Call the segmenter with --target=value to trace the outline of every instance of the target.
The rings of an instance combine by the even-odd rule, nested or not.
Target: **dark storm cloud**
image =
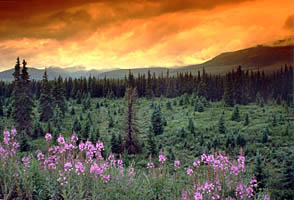
[[[201,0],[135,0],[128,1],[124,0],[20,0],[0,0],[0,40],[27,38],[47,38],[61,40],[69,38],[75,35],[89,33],[93,32],[99,28],[116,22],[120,22],[131,19],[142,19],[162,15],[169,13],[184,12],[191,10],[203,10],[212,9],[219,5],[230,4],[234,4],[250,0],[209,0],[205,1]],[[95,8],[99,14],[94,18],[87,10],[89,4],[91,4],[91,8]]]

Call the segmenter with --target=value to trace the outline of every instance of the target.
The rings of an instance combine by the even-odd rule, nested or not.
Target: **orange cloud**
[[[28,60],[29,65],[37,67],[46,67],[52,65],[64,67],[76,65],[81,65],[91,68],[104,68],[119,67],[123,68],[157,66],[171,66],[193,64],[203,62],[225,51],[232,51],[288,36],[289,32],[285,27],[285,20],[292,13],[291,6],[291,0],[272,1],[268,0],[227,0],[217,1],[211,0],[205,1],[185,0],[134,0],[130,1],[118,0],[67,0],[61,1],[57,0],[43,1],[38,0],[4,1],[0,1],[0,56],[0,69],[10,68],[14,65],[16,56],[20,56]]]

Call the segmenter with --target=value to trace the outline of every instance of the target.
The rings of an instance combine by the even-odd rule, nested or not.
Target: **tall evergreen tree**
[[[140,153],[142,149],[141,145],[138,139],[139,135],[138,123],[138,119],[136,115],[136,108],[137,92],[136,88],[128,88],[126,91],[127,108],[126,117],[126,135],[125,144],[124,148],[129,154],[133,154]],[[132,82],[130,82],[130,85],[132,85]]]
[[[96,129],[93,128],[95,127],[91,127],[89,135],[89,141],[90,141],[94,144],[98,142],[96,141],[98,141],[100,137],[100,133],[98,128]]]
[[[190,117],[189,119],[188,130],[189,130],[191,134],[195,134],[195,126],[193,121]]]
[[[266,183],[267,175],[265,169],[264,161],[263,161],[261,156],[258,151],[255,160],[255,164],[254,173],[257,180],[258,185],[257,189],[262,189],[266,187]]]
[[[218,124],[218,128],[220,133],[225,133],[226,131],[225,123],[224,118],[224,112],[223,112],[219,120]]]
[[[157,134],[158,135],[162,134],[164,130],[164,125],[162,117],[161,111],[159,106],[155,106],[153,110],[152,117],[151,115],[151,120],[152,130],[156,137]]]
[[[27,69],[28,70],[26,66],[27,64],[25,60],[23,60],[23,66],[20,74],[20,66],[19,57],[15,66],[15,70],[13,74],[14,78],[14,87],[12,96],[13,102],[13,111],[12,111],[15,124],[16,128],[19,132],[23,132],[23,131],[28,135],[32,134],[32,126],[33,128],[32,121],[32,113],[34,105],[31,93],[30,83],[29,76]]]
[[[236,105],[234,108],[231,118],[231,120],[235,121],[239,121],[240,119],[239,107]]]
[[[236,139],[236,144],[240,146],[238,147],[242,147],[243,148],[246,144],[246,140],[244,136],[242,135],[244,134],[239,133]]]
[[[280,174],[279,181],[281,185],[279,187],[280,191],[281,199],[294,199],[294,189],[293,191],[294,185],[294,154],[289,153],[286,157],[283,162],[282,167]]]
[[[244,126],[248,126],[249,124],[249,116],[247,112],[246,114],[244,124]]]
[[[40,121],[45,122],[46,122],[51,119],[53,115],[52,102],[53,100],[51,94],[51,90],[50,85],[48,81],[48,78],[46,68],[43,76],[41,92],[40,101]]]
[[[122,153],[123,151],[123,140],[121,134],[119,134],[118,139],[118,143],[117,141],[118,147],[118,153]]]
[[[85,140],[87,140],[89,137],[91,127],[91,123],[90,120],[86,120],[85,127],[84,125],[82,139]]]
[[[224,101],[227,106],[233,106],[234,104],[233,91],[232,74],[230,73],[229,72],[226,76],[225,80],[224,89],[224,93],[223,97]]]
[[[63,120],[63,116],[62,112],[58,106],[56,105],[54,110],[53,117],[53,122],[55,127],[61,126]]]
[[[79,89],[77,92],[76,98],[76,102],[77,104],[81,104],[82,100],[82,95]]]
[[[226,144],[226,148],[231,150],[235,148],[235,142],[234,135],[231,133],[227,138]]]
[[[111,149],[112,153],[119,153],[118,145],[118,141],[116,136],[114,132],[112,132],[111,141]]]
[[[27,135],[23,132],[19,135],[19,141],[18,139],[19,143],[19,148],[21,152],[25,152],[29,151],[30,147],[28,143],[28,139]]]
[[[60,75],[56,81],[55,79],[53,86],[52,93],[54,100],[54,105],[57,105],[61,111],[64,117],[67,107],[65,100],[65,90],[62,77]]]
[[[80,138],[81,136],[81,131],[82,129],[80,121],[79,122],[78,118],[76,118],[73,124],[73,130]]]
[[[3,110],[3,106],[1,98],[0,101],[0,117],[2,117],[4,115]]]
[[[157,153],[157,149],[155,141],[153,131],[152,133],[152,129],[150,126],[149,129],[147,139],[147,147],[148,155],[150,155],[155,156]]]

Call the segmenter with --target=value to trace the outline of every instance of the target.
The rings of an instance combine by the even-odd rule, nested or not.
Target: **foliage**
[[[103,158],[104,144],[99,141],[95,144],[88,141],[85,143],[81,142],[77,145],[78,138],[73,134],[71,138],[65,139],[61,134],[58,138],[58,142],[57,146],[52,146],[52,137],[49,133],[45,135],[47,150],[50,154],[40,151],[35,155],[21,156],[17,154],[18,143],[15,139],[16,131],[12,130],[12,135],[5,129],[4,138],[5,145],[0,147],[0,164],[5,167],[0,168],[0,195],[5,199],[32,199],[36,198],[49,199],[153,199],[163,198],[174,199],[242,199],[246,200],[253,199],[255,195],[256,181],[245,169],[245,157],[240,155],[234,160],[229,160],[228,156],[219,153],[211,154],[202,154],[201,157],[192,159],[188,166],[181,166],[181,159],[174,160],[173,170],[169,172],[168,167],[170,161],[166,155],[162,152],[159,153],[157,164],[150,157],[149,161],[146,161],[145,168],[139,169],[135,168],[131,165],[126,167],[123,160],[119,159],[117,161],[112,153]]]

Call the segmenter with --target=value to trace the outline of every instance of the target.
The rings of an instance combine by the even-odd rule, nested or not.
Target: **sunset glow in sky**
[[[0,71],[13,67],[18,55],[21,59],[25,58],[30,66],[41,68],[52,66],[68,67],[77,66],[84,66],[89,69],[130,68],[157,66],[177,66],[200,63],[212,58],[223,52],[236,50],[279,39],[293,35],[294,29],[294,4],[292,0],[161,0],[25,0],[0,0]]]

